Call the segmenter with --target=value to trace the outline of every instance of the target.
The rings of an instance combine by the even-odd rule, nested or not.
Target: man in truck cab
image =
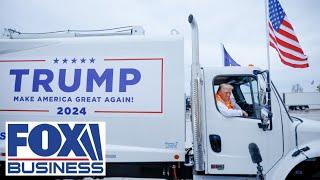
[[[233,86],[229,84],[223,83],[221,84],[220,84],[217,92],[215,96],[216,97],[217,105],[221,113],[226,116],[241,116],[248,117],[248,113],[242,110],[240,106],[236,103],[234,99],[231,98],[231,94],[233,89]]]

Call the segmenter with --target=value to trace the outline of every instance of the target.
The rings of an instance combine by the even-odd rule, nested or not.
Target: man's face
[[[230,95],[231,97],[232,90],[228,88],[229,89],[225,88],[222,88],[220,91],[220,95],[223,100],[225,101],[230,100]]]

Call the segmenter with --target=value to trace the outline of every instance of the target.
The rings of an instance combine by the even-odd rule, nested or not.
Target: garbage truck
[[[185,92],[184,61],[184,39],[179,35],[155,37],[132,33],[128,35],[105,35],[94,34],[63,37],[62,35],[46,37],[42,35],[17,34],[0,40],[1,91],[0,96],[0,127],[1,175],[8,173],[6,162],[11,156],[6,149],[6,143],[16,143],[18,151],[23,146],[35,146],[33,141],[13,142],[8,137],[6,122],[36,122],[57,123],[61,122],[77,124],[100,121],[105,122],[105,139],[102,143],[105,159],[106,177],[160,178],[169,179],[265,179],[270,180],[302,177],[307,178],[319,177],[320,157],[320,122],[307,119],[290,116],[276,88],[269,77],[269,72],[252,66],[246,67],[201,67],[199,57],[198,24],[191,14],[188,19],[191,26],[192,44],[192,57],[190,91],[190,98],[186,98]],[[248,116],[224,116],[217,105],[216,91],[223,82],[233,86],[232,97],[242,109],[247,112]],[[40,135],[40,149],[48,136]],[[16,139],[21,140],[27,130],[19,134]],[[77,148],[70,147],[70,154],[76,153]],[[41,173],[45,164],[39,164],[33,168],[41,168]],[[185,143],[191,137],[191,144]],[[54,142],[44,145],[50,147]],[[16,169],[25,168],[17,165]]]

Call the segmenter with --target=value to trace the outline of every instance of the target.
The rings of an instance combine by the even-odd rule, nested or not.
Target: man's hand
[[[242,114],[244,117],[248,117],[248,113],[242,110]]]

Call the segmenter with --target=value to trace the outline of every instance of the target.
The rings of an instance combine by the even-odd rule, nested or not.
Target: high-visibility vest
[[[219,94],[216,94],[216,100],[221,102],[226,105],[228,109],[234,109],[235,108],[232,103],[231,100],[230,100],[226,102],[221,98]]]

